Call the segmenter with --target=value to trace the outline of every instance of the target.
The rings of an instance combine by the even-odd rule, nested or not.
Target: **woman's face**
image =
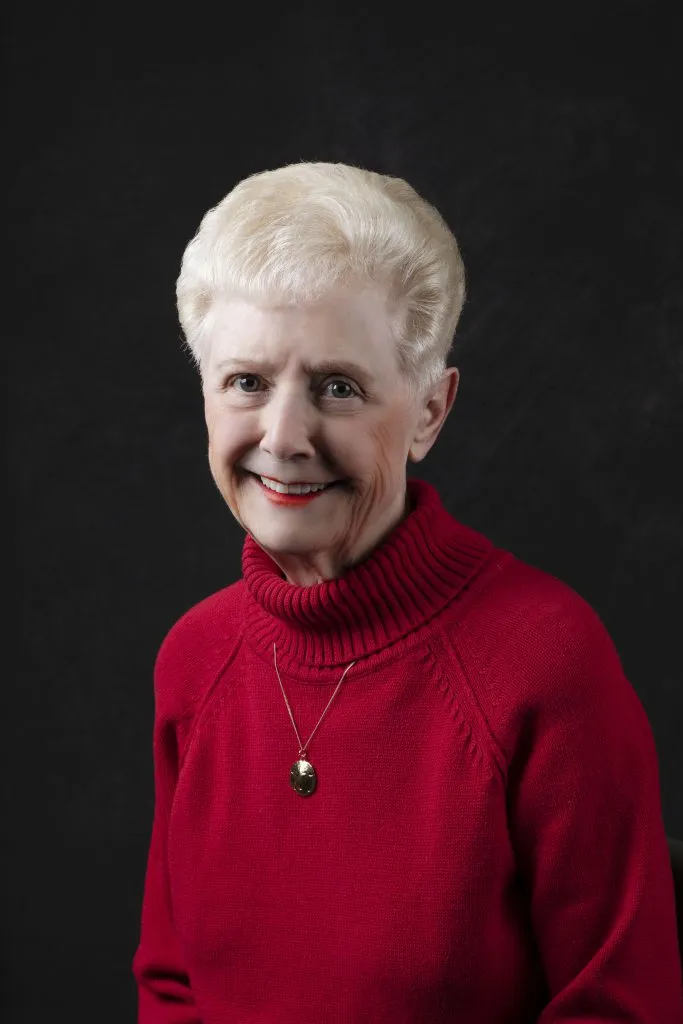
[[[306,585],[337,577],[369,554],[406,514],[406,458],[419,461],[431,447],[456,395],[458,371],[450,368],[432,396],[419,402],[411,395],[400,372],[383,296],[378,290],[333,293],[311,306],[264,306],[237,299],[216,301],[209,315],[202,374],[211,471],[217,487],[237,520],[274,559],[290,582]],[[259,477],[284,485],[300,483],[333,485],[314,495],[287,498],[266,488]]]

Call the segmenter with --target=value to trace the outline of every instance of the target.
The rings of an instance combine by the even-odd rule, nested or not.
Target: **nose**
[[[296,457],[310,457],[316,453],[312,438],[315,427],[315,411],[304,395],[294,388],[283,389],[278,394],[274,395],[262,409],[262,432],[260,449],[278,460],[290,460]]]

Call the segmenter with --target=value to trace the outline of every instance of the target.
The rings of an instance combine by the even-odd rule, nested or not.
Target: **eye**
[[[255,374],[240,374],[229,379],[227,383],[228,387],[233,387],[236,382],[248,381],[258,383],[259,379]],[[244,389],[240,386],[237,390],[244,394],[252,394],[257,393],[257,389],[251,388]]]
[[[326,386],[326,390],[340,386],[347,389],[347,394],[338,394],[332,396],[339,399],[348,399],[358,395],[358,392],[346,381],[342,379],[336,379],[329,382]]]

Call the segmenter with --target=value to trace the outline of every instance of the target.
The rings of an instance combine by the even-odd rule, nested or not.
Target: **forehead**
[[[309,363],[321,357],[352,358],[369,369],[384,369],[395,360],[395,346],[386,300],[378,290],[369,289],[361,292],[337,293],[326,296],[314,303],[302,305],[281,305],[258,303],[240,298],[217,298],[208,314],[205,326],[206,362],[209,367],[230,357],[240,358],[246,356],[273,362],[299,358]]]

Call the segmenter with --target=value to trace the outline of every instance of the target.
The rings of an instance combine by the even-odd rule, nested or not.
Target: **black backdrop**
[[[130,966],[137,941],[143,878],[153,810],[151,747],[153,660],[164,633],[189,605],[239,577],[242,535],[209,477],[198,379],[181,347],[173,289],[182,251],[205,211],[247,173],[299,159],[340,160],[403,176],[442,210],[462,245],[470,293],[452,360],[463,374],[457,402],[440,440],[418,473],[437,485],[450,512],[520,557],[566,580],[601,614],[652,723],[659,755],[665,827],[683,838],[680,663],[682,526],[680,496],[682,347],[681,284],[681,67],[676,26],[658,3],[571,2],[538,14],[517,5],[386,7],[342,15],[324,3],[217,13],[197,7],[153,17],[138,9],[18,8],[9,18],[6,160],[13,169],[6,189],[11,281],[4,310],[7,405],[6,477],[12,538],[5,571],[9,595],[6,694],[2,750],[5,790],[3,999],[11,1024],[59,1019],[86,1024],[134,1021],[136,1001]]]

